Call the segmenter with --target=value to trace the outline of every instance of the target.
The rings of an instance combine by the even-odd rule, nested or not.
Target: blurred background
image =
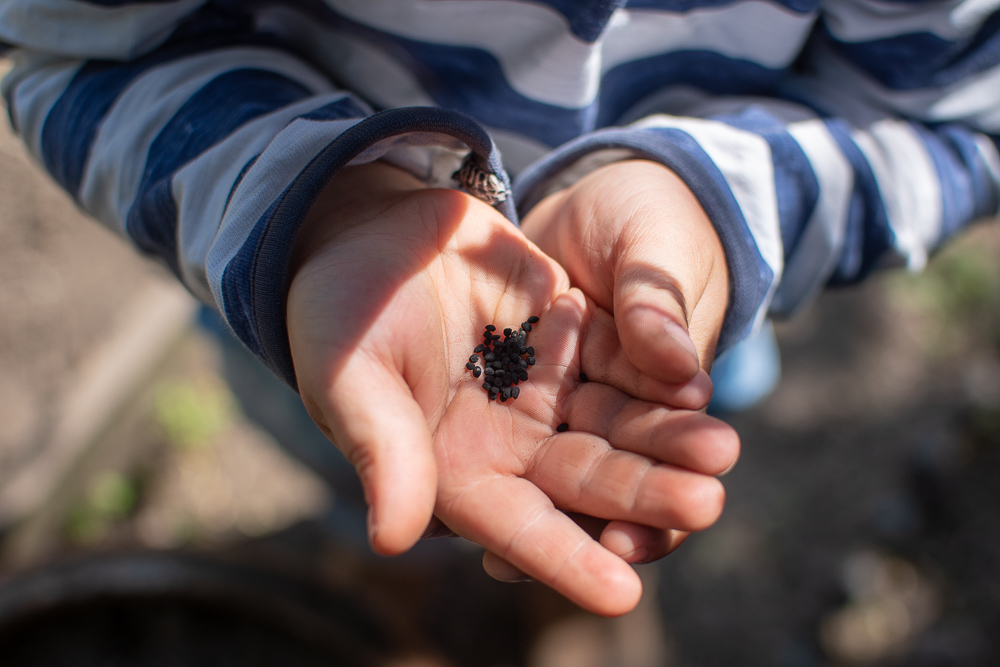
[[[0,654],[51,638],[54,626],[99,634],[103,608],[85,608],[90,625],[50,611],[57,590],[69,590],[76,608],[104,589],[146,588],[147,597],[196,588],[262,608],[303,600],[286,614],[285,640],[231,664],[267,664],[265,655],[294,656],[294,643],[311,645],[325,665],[318,636],[331,637],[335,606],[387,633],[373,639],[397,665],[668,667],[986,666],[1000,661],[1000,225],[982,225],[938,255],[923,274],[885,273],[857,288],[828,292],[796,320],[776,325],[784,372],[777,390],[759,406],[730,418],[743,438],[743,459],[725,481],[729,499],[722,520],[659,564],[641,568],[648,593],[638,611],[614,621],[585,615],[537,585],[498,585],[480,571],[478,549],[460,541],[431,543],[403,560],[364,557],[330,540],[322,527],[338,500],[315,474],[292,458],[245,415],[221,376],[221,353],[215,338],[198,325],[197,305],[169,276],[82,215],[27,156],[3,119],[0,134]],[[247,575],[238,581],[218,574],[220,565]],[[230,664],[166,658],[160,664]],[[48,626],[30,624],[45,610]]]

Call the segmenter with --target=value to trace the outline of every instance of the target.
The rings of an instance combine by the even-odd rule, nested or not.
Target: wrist
[[[403,169],[381,161],[376,161],[366,164],[346,167],[338,172],[320,194],[304,219],[297,233],[288,268],[289,284],[301,268],[315,252],[326,246],[333,238],[362,223],[375,217],[395,202],[400,195],[427,188],[424,183]]]

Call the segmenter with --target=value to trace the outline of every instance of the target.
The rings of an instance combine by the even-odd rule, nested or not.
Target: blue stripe
[[[179,27],[168,41],[155,52],[131,62],[103,61],[90,61],[84,64],[48,113],[41,134],[41,157],[46,168],[65,189],[75,195],[78,191],[92,143],[103,120],[115,101],[125,88],[150,68],[194,53],[243,44],[274,45],[273,38],[254,36],[252,20],[247,16],[238,16],[207,9],[193,15],[189,22]]]
[[[86,4],[108,7],[117,7],[139,5],[172,4],[178,2],[177,0],[74,0]]]
[[[427,43],[387,34],[341,16],[318,0],[290,0],[300,9],[334,30],[342,30],[367,40],[393,58],[413,75],[438,106],[471,116],[492,127],[510,130],[550,146],[560,145],[584,133],[613,124],[632,104],[654,91],[682,83],[716,94],[767,94],[773,92],[783,73],[745,60],[733,59],[714,52],[694,50],[663,54],[623,64],[605,74],[598,100],[584,108],[569,108],[540,102],[524,96],[510,86],[496,57],[483,49]]]
[[[970,220],[994,214],[997,209],[999,193],[997,193],[990,174],[977,145],[977,134],[965,126],[956,124],[945,124],[922,131],[938,169],[943,189],[948,189],[948,195],[957,199],[955,208],[963,212],[945,215],[945,233],[950,235]]]
[[[615,11],[626,4],[626,0],[536,0],[536,4],[545,5],[561,13],[566,19],[572,33],[583,41],[590,43],[595,42],[607,26],[609,19]]]
[[[267,363],[268,357],[262,345],[255,326],[254,271],[255,256],[261,244],[261,240],[281,202],[287,194],[287,190],[272,203],[251,230],[240,249],[224,270],[222,282],[222,290],[225,307],[225,319],[235,334],[248,348],[253,354]],[[309,208],[303,208],[302,213],[303,217]],[[268,366],[275,370],[274,365],[268,362]]]
[[[599,93],[600,111],[596,120],[596,127],[604,127],[614,124],[630,108],[651,93],[676,85],[688,85],[709,93],[724,95],[773,95],[784,74],[784,70],[775,70],[750,61],[732,58],[714,52],[701,50],[689,50],[669,53],[621,64],[605,74]]]
[[[233,183],[227,196],[226,203],[224,207],[224,212],[227,210],[234,194],[242,181],[246,175],[260,157],[260,152],[248,160],[241,169]]]
[[[773,92],[782,75],[780,71],[706,51],[682,51],[625,63],[605,74],[597,101],[583,108],[570,109],[533,100],[515,91],[506,80],[499,63],[492,54],[478,49],[435,45],[399,39],[400,44],[408,50],[411,70],[438,105],[470,115],[490,126],[514,131],[550,146],[559,145],[594,129],[612,125],[634,104],[654,91],[683,83],[715,94],[764,94]]]
[[[785,124],[764,109],[757,107],[748,107],[736,115],[713,117],[733,127],[758,134],[767,141],[771,151],[776,195],[784,255],[787,260],[797,248],[804,229],[814,210],[819,197],[820,186],[808,158],[798,143],[787,131]]]
[[[743,2],[745,0],[628,0],[627,5],[628,10],[657,10],[677,13],[688,12],[692,10],[733,5]],[[824,0],[771,0],[773,4],[801,13],[810,13],[818,10]]]
[[[247,240],[223,272],[222,285],[227,320],[237,334],[281,379],[295,389],[296,384],[285,322],[285,305],[287,269],[292,246],[299,226],[319,194],[339,170],[362,152],[380,141],[412,132],[440,133],[455,137],[469,146],[484,167],[507,181],[507,177],[500,163],[500,156],[486,131],[473,120],[455,113],[430,107],[389,110],[376,114],[351,127],[322,149],[258,220]],[[516,213],[508,203],[497,208],[516,223]]]
[[[649,159],[665,165],[683,180],[696,196],[715,226],[725,250],[733,289],[717,347],[717,355],[749,335],[757,312],[761,308],[774,280],[774,273],[760,254],[752,233],[722,173],[697,142],[685,132],[670,128],[648,128],[643,130],[625,129],[606,129],[580,138],[554,151],[520,175],[515,186],[515,192],[522,214],[531,208],[540,198],[540,188],[552,174],[560,172],[588,153],[609,148],[626,148],[638,157]]]
[[[839,120],[826,120],[825,125],[852,167],[854,178],[854,187],[851,195],[843,251],[829,284],[834,285],[851,284],[861,280],[868,275],[882,256],[893,247],[895,236],[889,224],[876,179],[864,155],[851,138],[849,125]]]
[[[941,0],[879,0],[888,4],[905,5],[917,6],[926,4],[927,5],[939,5]]]
[[[827,40],[838,53],[870,74],[883,85],[894,90],[907,90],[948,86],[1000,65],[1000,11],[987,19],[973,38],[959,42],[952,42],[930,33],[914,33],[875,40],[849,43],[838,41],[824,24],[819,33],[821,39]]]
[[[963,156],[951,146],[945,143],[939,136],[922,125],[913,124],[934,163],[941,189],[942,221],[941,238],[950,237],[974,217],[977,202],[970,170],[971,165],[963,163]]]
[[[176,272],[178,268],[177,245],[177,210],[171,190],[171,179],[176,171],[250,120],[308,97],[310,91],[296,81],[272,72],[254,69],[239,69],[222,74],[211,81],[190,97],[161,131],[151,145],[137,197],[127,216],[127,231],[139,247],[166,259]]]

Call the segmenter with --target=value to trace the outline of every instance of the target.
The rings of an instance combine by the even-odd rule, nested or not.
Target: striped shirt
[[[1000,210],[1000,0],[216,0],[0,0],[0,41],[13,45],[14,68],[2,83],[12,122],[33,154],[88,212],[141,249],[163,260],[197,296],[220,309],[235,334],[277,374],[295,386],[284,316],[287,261],[297,228],[322,186],[343,166],[385,159],[438,186],[457,187],[451,176],[464,158],[497,178],[514,193],[496,206],[514,222],[548,191],[609,160],[630,156],[659,161],[685,180],[712,219],[726,252],[733,286],[719,350],[745,337],[766,315],[793,313],[827,284],[857,281],[879,266],[901,264],[918,269],[942,242],[973,221]]]

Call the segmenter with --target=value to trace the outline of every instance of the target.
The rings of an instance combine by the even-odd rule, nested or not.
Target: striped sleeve
[[[462,114],[433,108],[401,108],[376,113],[354,94],[335,88],[326,75],[295,55],[274,37],[258,31],[252,17],[211,4],[201,8],[189,0],[165,0],[131,3],[124,0],[4,0],[0,8],[1,39],[12,42],[15,67],[2,83],[12,122],[33,154],[85,210],[140,249],[164,262],[198,298],[217,307],[237,337],[289,385],[296,386],[284,317],[288,257],[299,225],[321,190],[342,166],[386,159],[432,181],[443,168],[449,175],[467,153],[506,180],[491,138],[483,128]],[[143,36],[154,45],[108,41],[118,32]],[[83,30],[72,27],[78,17]]]
[[[750,333],[766,316],[793,314],[827,285],[856,282],[880,266],[903,265],[918,270],[942,243],[975,220],[1000,214],[1000,3],[993,0],[831,0],[823,6],[793,71],[777,86],[774,97],[725,97],[692,88],[657,93],[625,115],[621,126],[600,130],[564,144],[522,173],[514,187],[523,213],[547,191],[547,185],[597,151],[624,149],[631,155],[660,161],[687,181],[715,224],[725,248],[733,284],[729,308],[719,344],[720,353]]]

